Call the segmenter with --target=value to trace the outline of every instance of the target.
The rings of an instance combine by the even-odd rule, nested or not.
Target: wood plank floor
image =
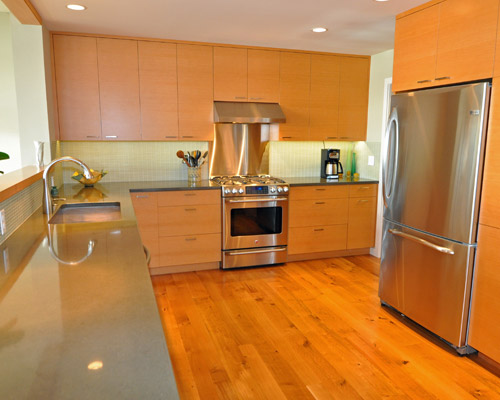
[[[289,263],[282,266],[226,271],[215,270],[159,276],[152,278],[170,352],[181,399],[474,399],[500,399],[500,378],[467,357],[461,357],[423,330],[380,305],[378,295],[378,259],[368,256],[349,257]]]

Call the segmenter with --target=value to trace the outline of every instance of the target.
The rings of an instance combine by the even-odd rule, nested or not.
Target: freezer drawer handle
[[[389,229],[389,232],[394,235],[402,237],[419,243],[423,245],[431,248],[440,252],[451,255],[454,255],[454,251],[445,247],[439,246],[421,238],[412,235],[395,229]]]
[[[286,248],[274,248],[272,249],[254,250],[248,251],[244,251],[232,252],[228,253],[229,256],[246,255],[257,254],[264,253],[277,252],[286,251]]]
[[[238,203],[257,202],[268,202],[285,201],[289,199],[287,198],[278,197],[276,198],[271,198],[267,199],[263,198],[256,199],[258,198],[252,199],[232,200],[228,200],[229,203]]]

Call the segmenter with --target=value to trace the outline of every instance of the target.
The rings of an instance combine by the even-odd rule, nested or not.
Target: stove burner
[[[218,176],[211,178],[212,181],[222,186],[229,185],[264,185],[287,184],[284,180],[266,175],[251,175],[241,176],[235,175],[237,176]]]

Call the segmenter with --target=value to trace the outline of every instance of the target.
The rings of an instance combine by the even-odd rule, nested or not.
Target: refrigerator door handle
[[[455,254],[454,251],[448,248],[440,246],[423,239],[396,229],[389,229],[388,231],[392,234],[396,236],[398,236],[414,241],[423,245],[431,248],[442,253],[453,255]]]
[[[399,125],[397,109],[395,106],[392,111],[387,124],[384,142],[384,148],[382,164],[383,171],[382,172],[382,187],[384,206],[388,208],[388,201],[389,201],[394,189],[398,167],[399,147]],[[390,155],[391,132],[394,132],[394,138],[395,142],[393,158]],[[391,182],[388,182],[389,166],[389,160],[394,160],[393,162],[392,177]],[[393,124],[395,128],[394,131],[391,129]],[[389,185],[389,191],[386,190]]]

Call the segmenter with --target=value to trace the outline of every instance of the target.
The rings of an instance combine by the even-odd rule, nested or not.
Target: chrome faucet
[[[65,161],[70,161],[75,163],[79,165],[83,168],[83,173],[86,179],[92,179],[93,177],[89,167],[81,161],[75,158],[68,156],[63,156],[63,157],[56,159],[51,162],[46,166],[43,174],[44,188],[44,213],[48,215],[47,220],[49,220],[53,212],[53,203],[52,198],[50,193],[49,174],[55,164]]]

